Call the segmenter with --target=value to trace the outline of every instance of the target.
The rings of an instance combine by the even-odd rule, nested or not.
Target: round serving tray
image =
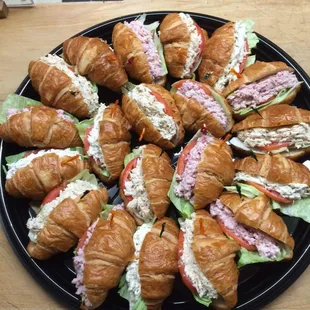
[[[64,300],[72,307],[79,308],[80,300],[75,294],[75,287],[71,283],[75,273],[72,266],[72,251],[57,256],[47,261],[38,261],[31,258],[25,249],[28,243],[28,232],[26,226],[26,222],[30,215],[29,200],[19,200],[9,196],[5,191],[5,176],[1,168],[1,186],[0,190],[1,198],[0,213],[4,230],[16,254],[27,269],[49,292]],[[258,264],[246,266],[240,270],[238,301],[236,309],[258,309],[276,298],[296,280],[307,267],[310,261],[310,225],[299,219],[283,216],[289,230],[296,242],[293,259],[289,262]],[[294,105],[306,109],[310,109],[310,79],[304,71],[288,54],[264,37],[258,34],[260,41],[255,51],[258,60],[267,61],[283,61],[295,69],[298,79],[303,82],[301,91],[295,100]],[[177,276],[173,292],[163,305],[163,309],[205,309],[205,307],[195,302],[190,292],[182,283],[179,276]],[[77,34],[92,37],[99,37],[111,43],[112,29],[116,23],[133,20],[143,13],[126,16],[107,21],[89,28]],[[227,20],[206,15],[188,12],[202,28],[207,29],[209,36],[217,28],[223,25]],[[112,289],[104,305],[104,309],[128,309],[128,302],[118,296],[117,289]],[[16,93],[31,98],[39,100],[39,96],[32,87],[28,75],[17,89]],[[8,144],[2,141],[0,147],[1,165],[5,165],[5,157],[24,150],[13,144]],[[109,103],[121,98],[120,95],[99,86],[99,95],[101,102]],[[146,21],[149,23],[163,19],[165,15],[172,12],[165,11],[163,12],[148,12]],[[120,201],[117,185],[109,188],[110,203],[116,203]],[[50,53],[62,54],[62,48],[61,44]],[[172,205],[169,210],[169,216],[177,217]],[[167,89],[174,80],[168,77]],[[137,146],[137,140],[134,136],[132,147]],[[169,152],[172,158],[174,156],[173,152]]]

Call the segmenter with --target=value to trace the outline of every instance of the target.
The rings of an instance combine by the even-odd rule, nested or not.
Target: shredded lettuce
[[[78,123],[76,126],[78,130],[78,132],[82,140],[83,141],[84,141],[86,129],[93,125],[94,121],[94,120],[92,117],[91,119],[87,119]]]
[[[103,210],[100,214],[100,217],[104,219],[107,219],[111,210],[113,209],[114,205],[106,204],[103,206]]]
[[[235,193],[239,193],[237,189],[237,185],[242,193],[240,194],[249,198],[254,198],[263,194],[254,187],[243,183],[238,183],[234,186],[226,186],[224,187],[227,191]]]
[[[95,175],[94,174],[90,174],[88,170],[86,169],[83,170],[73,178],[70,180],[69,181],[70,183],[75,181],[80,180],[86,181],[95,186],[97,186],[99,187],[98,181]]]
[[[140,151],[136,148],[132,150],[132,152],[126,155],[124,161],[124,166],[126,166],[129,162],[135,158],[139,157],[140,153]]]
[[[201,297],[198,295],[194,293],[193,292],[193,296],[197,302],[207,307],[209,307],[209,306],[212,302],[212,300],[208,297]]]
[[[304,82],[299,82],[293,87],[289,89],[284,89],[278,93],[278,95],[273,99],[263,104],[258,106],[257,109],[259,110],[265,107],[270,106],[275,104],[280,103],[286,99],[299,85],[303,83]],[[238,111],[234,111],[235,114],[244,115],[250,112],[252,112],[252,107],[247,107],[249,108],[242,109]]]

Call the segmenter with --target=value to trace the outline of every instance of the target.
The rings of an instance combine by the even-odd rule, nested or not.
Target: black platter
[[[74,272],[72,266],[72,251],[57,256],[47,261],[35,261],[28,255],[26,248],[28,241],[26,222],[30,214],[28,206],[28,201],[15,199],[7,194],[4,189],[5,181],[5,176],[1,168],[1,200],[0,213],[4,230],[16,254],[27,269],[48,291],[67,302],[70,307],[78,308],[80,304],[79,298],[75,294],[75,289],[71,282],[74,277]],[[292,233],[296,243],[293,259],[289,262],[262,264],[256,264],[244,267],[240,271],[238,302],[236,309],[258,309],[275,299],[296,280],[307,267],[310,261],[310,225],[301,220],[283,216],[290,233]],[[258,35],[260,42],[255,52],[258,60],[267,61],[283,61],[295,69],[298,79],[303,82],[301,91],[293,103],[301,108],[310,109],[310,79],[301,67],[286,53],[263,36]],[[163,309],[205,309],[205,307],[195,302],[190,293],[178,276],[172,295],[164,302]],[[131,21],[141,14],[134,14],[110,20],[94,26],[77,34],[93,37],[100,37],[111,43],[111,35],[113,27],[117,22]],[[217,28],[223,25],[227,20],[205,15],[188,12],[201,27],[207,30],[209,35]],[[115,288],[110,293],[104,305],[104,309],[128,309],[127,301],[119,297]],[[39,100],[39,95],[33,90],[28,75],[17,89],[16,93],[28,97]],[[12,144],[2,142],[0,147],[1,165],[5,164],[5,157],[14,154],[19,153],[22,149]],[[109,103],[119,99],[120,95],[99,86],[99,96],[102,102]],[[163,19],[165,15],[172,12],[153,12],[147,13],[147,23]],[[118,189],[116,185],[109,190],[110,202],[119,202]],[[61,54],[62,48],[60,44],[51,53]],[[174,80],[168,77],[167,89]],[[170,216],[175,216],[174,210],[170,206]],[[137,140],[133,138],[133,146],[137,145]]]

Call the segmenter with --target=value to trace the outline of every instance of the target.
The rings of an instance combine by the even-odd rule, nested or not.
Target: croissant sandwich
[[[192,293],[197,302],[201,303],[208,307],[212,302],[212,307],[216,309],[231,309],[237,304],[238,269],[234,260],[235,254],[240,248],[238,243],[225,237],[216,221],[204,210],[200,210],[192,214],[192,218],[181,221],[181,228],[179,238],[178,267],[183,281]]]
[[[238,265],[240,267],[247,264],[257,263],[262,262],[286,260],[291,259],[293,255],[294,241],[288,232],[286,225],[281,217],[272,211],[269,198],[263,195],[258,196],[252,199],[235,193],[226,192],[220,196],[218,200],[210,205],[210,212],[212,216],[216,218],[219,225],[224,233],[229,237],[235,240],[241,247]]]
[[[82,300],[81,309],[94,309],[100,306],[105,300],[110,289],[118,286],[122,273],[132,259],[134,254],[133,235],[136,229],[135,223],[132,217],[125,211],[121,205],[109,206],[111,208],[107,219],[99,218],[91,225],[80,240],[77,247],[75,256],[73,260],[76,272],[76,276],[72,282],[76,286],[77,290],[76,294],[80,295]]]
[[[191,78],[200,64],[202,51],[208,38],[207,32],[196,24],[189,14],[181,13],[171,13],[165,17],[160,26],[160,40],[164,47],[164,54],[169,74],[176,78]]]
[[[0,111],[0,138],[9,143],[15,143],[21,146],[27,147],[50,148],[62,148],[82,146],[82,142],[78,134],[75,124],[79,121],[69,114],[60,109],[56,110],[48,107],[43,106],[40,102],[14,94],[10,94],[2,104]]]
[[[135,233],[133,239],[135,247],[135,259],[129,265],[126,270],[126,274],[122,277],[119,288],[119,292],[120,296],[128,300],[130,310],[137,309],[161,309],[162,303],[172,292],[175,276],[178,271],[177,255],[178,247],[178,236],[179,230],[173,220],[169,218],[163,218],[152,225],[152,223],[146,223],[139,227]]]
[[[28,219],[27,224],[29,231],[28,235],[30,239],[27,250],[31,257],[41,260],[45,260],[56,254],[67,251],[76,244],[88,228],[97,218],[102,206],[107,203],[108,197],[107,189],[99,186],[94,175],[90,175],[85,169],[73,179],[56,188],[49,193],[42,202],[40,210],[36,217]]]
[[[301,218],[310,223],[310,174],[308,162],[302,164],[298,163],[278,154],[276,155],[258,155],[254,157],[248,157],[235,161],[235,166],[236,172],[233,183],[240,187],[240,190],[253,197],[260,195],[263,193],[271,199],[271,205],[273,209],[278,210],[285,215]]]
[[[112,40],[115,52],[120,59],[125,69],[130,77],[144,83],[165,85],[167,70],[163,53],[163,48],[159,40],[156,30],[159,24],[157,21],[149,25],[145,25],[146,14],[142,14],[139,19],[130,22],[118,23],[114,26],[112,34]]]
[[[223,97],[209,86],[192,80],[182,80],[173,84],[171,91],[175,100],[175,102],[181,114],[183,125],[185,129],[196,133],[202,126],[204,124],[209,132],[216,137],[222,137],[226,132],[230,131],[234,123],[232,117],[231,108]]]
[[[135,219],[138,225],[154,220],[156,218],[163,218],[168,208],[170,201],[167,195],[173,175],[173,170],[170,164],[170,157],[158,147],[152,144],[148,144],[132,150],[133,152],[125,157],[125,167],[120,178],[120,195],[124,202],[127,210]]]
[[[234,173],[234,168],[232,158],[232,152],[229,146],[222,140],[217,139],[207,133],[199,131],[189,142],[180,154],[174,176],[168,194],[172,202],[184,218],[189,218],[194,209],[200,209],[205,208],[208,204],[217,199],[223,189],[224,185],[230,185],[233,179]]]
[[[58,56],[50,54],[35,61],[31,61],[28,68],[28,72],[34,88],[39,94],[44,105],[50,106],[58,109],[62,109],[70,113],[79,118],[85,118],[90,117],[95,114],[99,106],[99,98],[97,92],[97,87],[86,79],[86,78],[76,73],[73,68]]]
[[[198,70],[199,77],[200,81],[214,87],[216,90],[221,92],[227,84],[237,79],[243,71],[245,67],[255,62],[255,56],[250,56],[252,49],[256,47],[258,40],[257,36],[253,32],[253,28],[254,22],[250,20],[242,20],[235,22],[230,22],[215,30],[210,39],[206,43],[202,53],[202,60]]]
[[[117,103],[115,104],[110,104],[109,106],[101,105],[94,119],[85,120],[77,125],[80,135],[84,142],[84,147],[93,170],[103,183],[110,183],[119,177],[124,167],[124,159],[126,155],[130,153],[130,144],[131,136],[129,132],[130,126]]]
[[[243,73],[239,78],[228,85],[223,91],[224,96],[232,107],[234,117],[238,119],[242,119],[251,114],[258,113],[262,110],[272,105],[279,104],[290,104],[294,99],[301,88],[301,84],[298,80],[294,73],[294,69],[281,62],[256,62],[245,69]]]
[[[140,135],[140,140],[144,139],[144,140],[158,145],[164,149],[171,149],[182,143],[184,136],[184,129],[182,124],[181,117],[171,94],[161,86],[148,84],[141,84],[137,86],[133,85],[130,90],[123,94],[122,103],[122,109],[131,126],[136,133]]]
[[[278,153],[292,159],[297,159],[310,151],[310,111],[287,105],[275,105],[269,107],[257,114],[251,115],[242,121],[238,123],[232,128],[236,135],[237,136],[230,140],[231,145],[243,152],[248,153],[252,151],[257,154]]]
[[[6,157],[7,166],[5,190],[14,197],[25,197],[40,200],[44,198],[51,190],[60,185],[65,181],[70,180],[83,170],[89,167],[84,158],[84,153],[82,148],[71,148],[73,149],[58,150],[54,149],[48,150],[34,151],[24,152],[19,154]]]
[[[125,85],[128,81],[127,75],[122,65],[112,49],[106,42],[99,38],[92,38],[81,36],[79,36],[74,38],[66,40],[63,44],[63,53],[65,61],[69,64],[76,66],[78,73],[84,76],[87,76],[89,80],[99,85],[104,86],[114,91],[120,91],[121,87]]]

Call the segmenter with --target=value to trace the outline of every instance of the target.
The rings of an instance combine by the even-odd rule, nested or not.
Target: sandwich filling
[[[183,253],[181,257],[181,261],[184,266],[184,270],[186,275],[190,280],[192,284],[195,288],[200,298],[207,297],[213,299],[218,298],[218,293],[209,280],[204,274],[196,260],[195,256],[192,249],[193,237],[194,223],[196,215],[193,212],[192,219],[187,219],[183,222],[180,223],[181,229],[184,233]]]
[[[83,273],[84,275],[85,260],[84,251],[85,247],[89,242],[92,236],[97,224],[99,220],[98,218],[88,229],[86,233],[86,238],[84,243],[82,247],[77,250],[77,253],[73,259],[74,269],[75,267],[76,272],[76,276],[72,281],[71,283],[75,285],[76,289],[77,289],[76,294],[82,296],[82,300],[86,307],[91,307],[92,305],[87,296],[86,289],[83,279],[84,278]]]
[[[222,126],[226,129],[227,125],[227,117],[221,105],[210,96],[198,85],[189,80],[185,82],[184,82],[180,88],[178,89],[176,93],[189,99],[193,99],[200,103],[209,113],[213,115]]]
[[[72,83],[75,87],[81,94],[84,100],[88,107],[89,114],[92,115],[98,110],[99,106],[99,97],[97,93],[97,88],[89,81],[84,77],[78,74],[71,70],[69,65],[61,58],[59,56],[55,55],[48,54],[48,56],[40,57],[40,61],[56,68],[64,73],[71,79]],[[71,89],[72,93],[74,93],[76,89]]]
[[[27,227],[29,231],[28,237],[29,235],[30,240],[36,243],[39,234],[41,230],[47,222],[50,214],[61,202],[68,198],[74,199],[83,194],[84,192],[98,189],[98,187],[86,181],[82,180],[76,180],[76,181],[69,183],[66,188],[59,192],[59,196],[52,201],[46,204],[41,206],[40,211],[36,217],[32,218],[27,221]]]
[[[272,182],[261,176],[256,175],[256,176],[251,175],[244,172],[236,172],[233,183],[240,181],[247,182],[253,182],[263,186],[265,188],[270,191],[274,191],[278,193],[283,197],[288,199],[293,200],[309,197],[310,195],[310,188],[307,184],[291,183],[287,184],[283,184]]]
[[[252,107],[256,107],[275,98],[281,91],[292,88],[299,83],[294,73],[289,71],[285,70],[272,75],[258,81],[247,84],[242,85],[239,89],[234,92],[227,97],[228,102],[230,103],[234,111],[238,111],[245,108]]]
[[[217,218],[224,226],[236,236],[250,245],[255,246],[259,254],[260,255],[271,259],[275,259],[280,254],[281,250],[279,242],[265,233],[257,229],[238,223],[230,209],[223,205],[220,200],[218,200],[210,205],[210,212],[212,216]]]
[[[157,100],[150,89],[141,83],[140,85],[136,86],[133,90],[128,93],[128,95],[138,106],[157,130],[158,130],[162,137],[167,140],[172,140],[177,134],[178,130],[173,118],[174,117],[168,116],[165,112],[165,108],[164,104]]]
[[[181,197],[187,200],[192,204],[194,204],[194,190],[198,169],[198,165],[202,158],[203,150],[215,139],[211,136],[203,134],[198,138],[195,146],[191,149],[189,153],[185,159],[185,167],[182,175],[176,175],[177,184],[174,188],[174,192],[176,196]]]
[[[273,144],[287,144],[286,147],[299,149],[306,148],[310,147],[310,125],[306,123],[302,123],[291,126],[288,126],[276,128],[255,128],[251,129],[243,130],[237,133],[237,137],[243,142],[246,147],[251,148],[261,148]]]
[[[147,234],[151,231],[152,227],[152,223],[146,223],[136,229],[138,230],[134,233],[133,240],[135,248],[135,260],[129,264],[126,270],[126,276],[125,278],[128,286],[129,298],[130,309],[134,309],[134,307],[141,295],[141,286],[139,274],[139,257],[142,245],[145,238]]]
[[[197,27],[195,23],[189,14],[182,13],[178,13],[183,23],[185,23],[187,27],[190,34],[190,40],[187,53],[187,57],[186,61],[181,78],[192,75],[192,72],[195,71],[197,66],[200,62],[201,50],[202,38],[198,31]]]
[[[136,35],[141,42],[143,47],[144,52],[146,56],[150,66],[150,72],[154,81],[158,80],[164,75],[163,68],[161,61],[160,56],[153,39],[153,32],[147,29],[144,25],[140,20],[135,20],[128,23],[125,20],[124,25],[131,29]]]
[[[16,172],[21,169],[31,164],[32,161],[36,158],[41,157],[48,154],[55,154],[59,156],[57,157],[66,157],[64,156],[74,157],[78,155],[82,155],[77,151],[73,151],[69,149],[60,150],[56,149],[51,149],[49,150],[41,150],[36,153],[31,153],[27,156],[15,162],[8,164],[8,170],[6,176],[7,180],[13,177]]]

